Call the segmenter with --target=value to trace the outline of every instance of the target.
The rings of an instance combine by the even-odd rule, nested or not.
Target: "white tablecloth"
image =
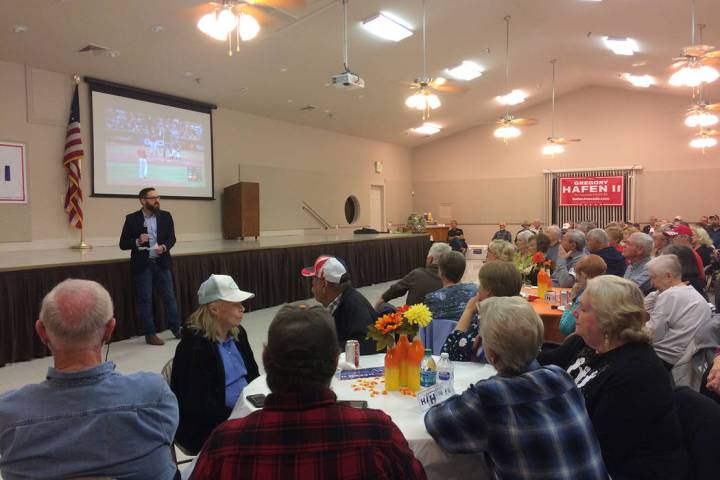
[[[440,448],[426,431],[424,423],[424,414],[415,397],[401,395],[399,392],[390,392],[386,395],[371,397],[368,391],[354,391],[351,386],[356,380],[340,380],[336,377],[332,382],[331,387],[336,394],[339,400],[367,400],[369,408],[379,409],[388,414],[403,433],[415,455],[424,467],[429,479],[449,480],[488,479],[489,475],[484,461],[480,455],[461,455],[449,454]],[[454,362],[455,391],[460,394],[471,384],[495,374],[495,370],[491,366],[467,362]],[[256,410],[244,397],[259,393],[270,394],[264,374],[245,387],[231,414],[230,419],[241,418]],[[383,366],[384,354],[361,356],[360,368]],[[183,478],[188,478],[194,463],[183,471]]]

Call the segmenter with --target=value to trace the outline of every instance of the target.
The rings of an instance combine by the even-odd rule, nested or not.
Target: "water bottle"
[[[437,365],[437,383],[448,382],[452,383],[454,380],[454,374],[453,365],[449,358],[449,353],[443,352]]]
[[[420,368],[420,381],[421,387],[427,387],[435,385],[436,381],[437,373],[437,367],[435,362],[432,356],[432,349],[425,349],[425,355],[422,361]]]

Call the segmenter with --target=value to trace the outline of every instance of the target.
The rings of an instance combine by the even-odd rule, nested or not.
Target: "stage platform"
[[[361,235],[320,233],[292,236],[261,237],[257,240],[232,241],[224,240],[178,242],[172,251],[174,280],[181,322],[197,307],[196,293],[198,286],[212,273],[233,275],[240,288],[257,294],[246,304],[249,310],[268,307],[311,297],[310,281],[300,276],[301,268],[310,264],[321,254],[335,255],[346,261],[354,286],[364,286],[396,279],[424,263],[430,243],[428,235],[395,234]],[[50,289],[65,278],[85,278],[98,281],[108,289],[114,301],[117,324],[113,340],[119,340],[142,334],[142,322],[137,318],[134,307],[134,290],[130,270],[129,251],[122,251],[117,247],[98,247],[85,251],[67,249],[0,252],[0,365],[45,356],[50,354],[34,333],[34,323],[38,316],[41,299]],[[155,320],[159,332],[166,328],[157,298]]]

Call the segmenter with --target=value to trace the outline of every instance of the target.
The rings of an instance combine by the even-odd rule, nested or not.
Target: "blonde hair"
[[[516,250],[514,245],[506,240],[497,239],[492,241],[491,241],[487,248],[488,252],[492,253],[499,261],[503,261],[510,262],[514,260],[514,256]]]
[[[650,343],[652,338],[650,331],[645,326],[648,316],[644,306],[644,297],[636,283],[613,275],[602,275],[589,280],[584,295],[588,296],[592,308],[596,313],[598,328],[611,339],[615,339],[625,342],[635,342]]]
[[[711,248],[713,247],[713,243],[705,229],[701,227],[692,226],[691,228],[693,232],[694,237],[699,245],[703,245]]]
[[[479,315],[481,319],[480,334],[483,340],[483,346],[497,356],[493,360],[493,366],[501,373],[520,371],[536,358],[543,341],[544,326],[542,321],[527,301],[520,297],[491,297],[481,302]]]
[[[199,308],[192,313],[188,321],[187,326],[202,333],[204,337],[212,341],[222,339],[223,329],[220,328],[218,318],[211,310],[211,306],[216,305],[223,300],[217,300],[208,304],[200,305]],[[230,335],[237,339],[239,329],[236,326],[230,330]]]
[[[610,240],[614,240],[617,245],[622,242],[624,238],[623,234],[622,229],[616,225],[614,226],[608,226],[605,230]]]

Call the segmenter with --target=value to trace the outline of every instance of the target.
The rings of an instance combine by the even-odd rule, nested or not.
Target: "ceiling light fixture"
[[[604,38],[604,42],[607,48],[613,51],[613,53],[617,55],[632,56],[634,53],[640,51],[637,42],[631,38],[627,37],[622,37],[606,36]]]
[[[422,42],[423,64],[423,76],[417,84],[419,87],[417,91],[406,99],[405,104],[408,107],[423,111],[422,119],[424,121],[430,119],[430,111],[439,108],[441,105],[440,99],[431,91],[430,80],[427,75],[426,21],[426,7],[425,0],[422,0]],[[435,80],[441,85],[447,81],[443,78],[439,78]]]
[[[673,69],[682,66],[682,68],[673,74],[669,81],[670,85],[680,87],[690,87],[694,88],[699,86],[703,83],[711,83],[720,78],[720,73],[714,68],[706,64],[706,62],[711,62],[720,56],[720,50],[715,50],[713,46],[703,44],[702,37],[702,31],[706,25],[700,24],[696,24],[695,15],[695,1],[691,0],[690,5],[691,9],[691,45],[682,49],[681,57],[673,59],[677,62],[673,65]],[[696,29],[699,30],[699,42],[696,42]]]
[[[422,126],[410,129],[412,132],[417,134],[429,136],[429,135],[433,135],[441,131],[441,127],[437,124],[429,122],[425,122]]]
[[[362,22],[362,27],[369,32],[380,38],[393,41],[398,42],[412,35],[413,31],[405,25],[403,20],[385,11],[381,11],[380,13]]]
[[[494,136],[498,138],[505,139],[505,140],[519,137],[521,134],[521,130],[513,125],[509,124],[510,125],[503,125],[497,128],[494,132]]]
[[[716,138],[711,136],[701,133],[691,140],[689,144],[692,148],[701,149],[710,148],[716,146],[718,142]]]
[[[580,142],[582,140],[577,138],[573,139],[568,139],[555,136],[556,97],[556,70],[557,58],[550,61],[552,68],[552,90],[551,99],[552,105],[551,136],[546,139],[546,143],[542,149],[542,154],[552,156],[564,153],[565,149],[563,145],[576,142]]]
[[[405,104],[407,107],[419,110],[437,109],[442,105],[438,97],[427,88],[423,88],[406,99]]]
[[[655,79],[651,76],[646,74],[644,75],[637,75],[626,73],[622,76],[635,87],[644,88],[648,88],[655,84]]]
[[[228,55],[232,57],[233,51],[232,44],[234,35],[236,45],[234,50],[239,51],[239,45],[240,41],[248,41],[256,37],[261,28],[257,20],[251,15],[243,11],[243,7],[248,6],[243,2],[238,3],[228,2],[221,7],[201,17],[197,24],[197,28],[204,33],[214,39],[228,42]]]
[[[453,77],[457,79],[462,80],[469,81],[481,76],[484,70],[481,66],[474,62],[465,60],[460,65],[446,69],[447,73]]]
[[[565,149],[562,145],[554,143],[547,143],[542,149],[542,154],[547,155],[552,155],[552,156],[564,153]]]
[[[692,128],[701,127],[701,128],[706,127],[712,126],[718,123],[719,119],[718,116],[709,112],[700,110],[693,113],[687,116],[685,120],[685,125]]]
[[[496,99],[500,104],[507,105],[516,105],[524,102],[527,98],[527,94],[521,90],[516,89],[511,91],[511,92],[501,96],[497,96]]]
[[[711,83],[718,79],[720,75],[716,69],[707,65],[703,65],[696,62],[690,61],[688,64],[672,75],[669,81],[670,85],[674,86],[695,87],[699,86],[702,83]]]

